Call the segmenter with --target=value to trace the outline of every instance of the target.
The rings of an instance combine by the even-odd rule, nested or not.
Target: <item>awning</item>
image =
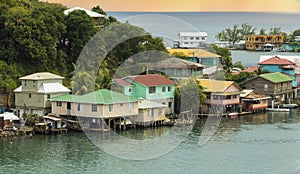
[[[43,116],[43,118],[44,118],[55,121],[62,121],[62,119],[60,118],[55,117],[51,116]]]
[[[2,114],[0,114],[0,117],[4,117],[4,120],[9,120],[14,121],[15,120],[19,120],[19,117],[18,117],[14,114],[10,112],[5,112]]]

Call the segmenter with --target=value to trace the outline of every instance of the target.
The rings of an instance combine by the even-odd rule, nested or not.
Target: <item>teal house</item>
[[[139,99],[144,99],[157,102],[168,106],[168,109],[166,110],[166,114],[172,114],[174,110],[174,98],[175,82],[161,75],[155,74],[150,74],[146,75],[128,76],[121,79],[114,79],[113,82],[112,86],[112,90],[116,91],[121,92],[124,94],[135,97]]]
[[[292,83],[293,87],[297,87],[298,81],[299,80],[297,75],[295,73],[296,63],[291,61],[287,59],[281,58],[277,56],[275,56],[261,62],[259,64],[261,68],[262,72],[268,72],[270,73],[279,72],[287,75],[293,79]]]

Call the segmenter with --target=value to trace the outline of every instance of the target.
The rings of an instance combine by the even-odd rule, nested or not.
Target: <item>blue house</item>
[[[285,74],[289,76],[294,79],[293,80],[292,83],[293,87],[297,87],[298,81],[298,76],[296,76],[295,71],[296,63],[286,59],[275,56],[275,57],[270,58],[259,63],[258,64],[260,65],[262,72],[267,72],[271,73],[278,72]]]

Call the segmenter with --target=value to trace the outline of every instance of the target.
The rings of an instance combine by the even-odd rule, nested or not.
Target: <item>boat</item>
[[[289,112],[290,110],[291,109],[283,108],[266,108],[267,111],[271,111],[280,112]]]
[[[285,108],[297,108],[299,106],[296,104],[283,104],[282,107]]]

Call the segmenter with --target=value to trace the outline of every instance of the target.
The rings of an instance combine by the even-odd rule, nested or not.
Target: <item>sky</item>
[[[230,12],[267,12],[300,13],[300,0],[41,0],[44,1],[61,3],[69,7],[81,6],[85,8],[90,9],[94,6],[100,5],[105,11],[112,12],[118,12],[116,11],[125,12],[129,11],[132,12]]]

